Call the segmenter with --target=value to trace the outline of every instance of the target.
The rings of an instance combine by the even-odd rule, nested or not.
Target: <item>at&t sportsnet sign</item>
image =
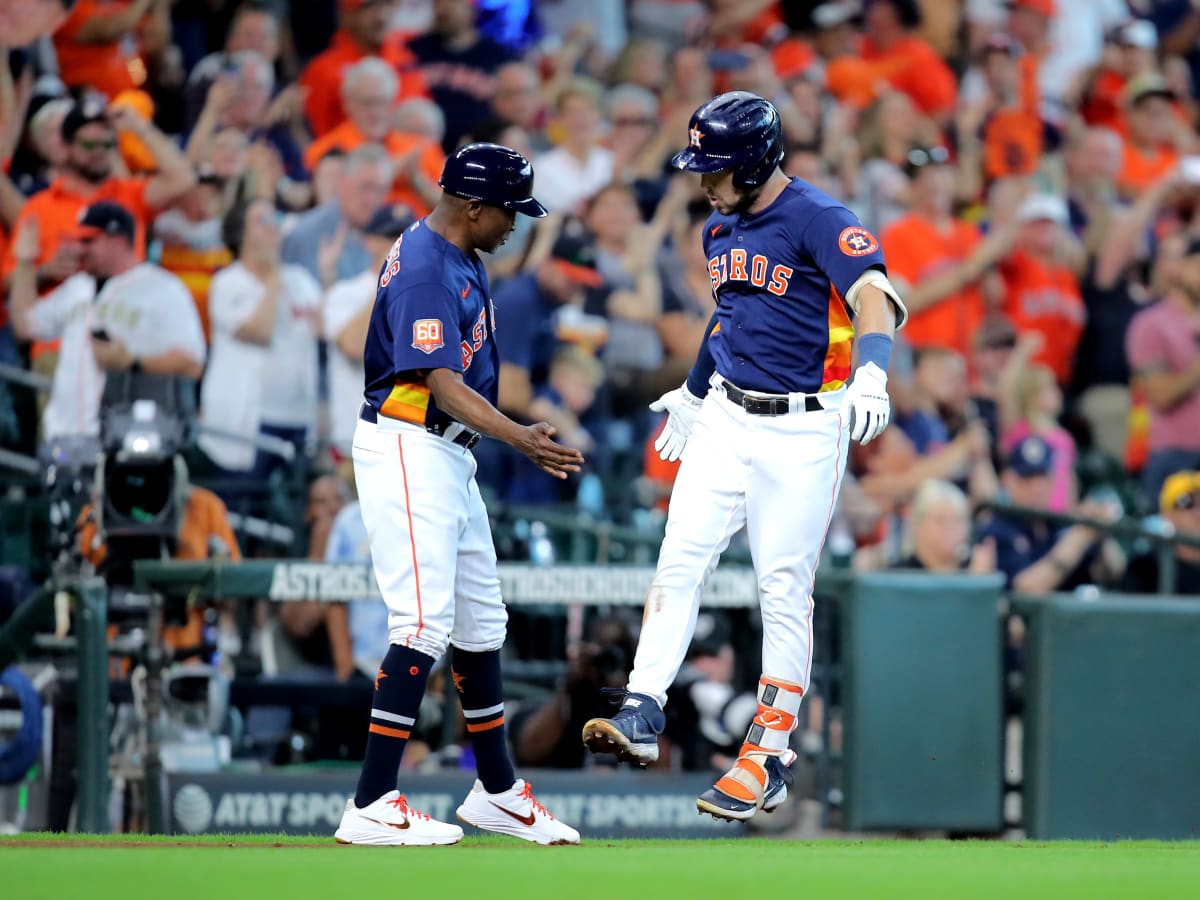
[[[175,834],[229,833],[333,834],[355,785],[354,773],[305,773],[292,775],[274,773],[180,774],[168,776],[168,823]],[[697,814],[694,798],[711,783],[704,775],[682,776],[643,773],[543,772],[525,773],[536,786],[539,799],[588,838],[642,837],[736,837],[742,835],[742,827]],[[455,821],[455,810],[471,787],[471,777],[466,774],[415,776],[403,786],[411,805],[442,821]]]

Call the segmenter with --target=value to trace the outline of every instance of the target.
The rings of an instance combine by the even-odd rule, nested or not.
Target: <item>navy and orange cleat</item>
[[[582,737],[585,745],[592,753],[612,753],[620,761],[631,762],[643,767],[659,759],[658,737],[665,727],[665,715],[659,703],[649,695],[602,689],[604,693],[621,700],[621,707],[612,718],[593,718],[584,725]]]
[[[778,756],[767,756],[761,766],[751,759],[740,759],[729,772],[724,775],[696,800],[699,813],[707,813],[718,819],[733,821],[747,821],[760,810],[770,814],[786,799],[789,785],[793,783],[793,776],[788,768],[797,757],[794,751],[787,749]],[[760,781],[755,769],[764,774],[765,784]]]

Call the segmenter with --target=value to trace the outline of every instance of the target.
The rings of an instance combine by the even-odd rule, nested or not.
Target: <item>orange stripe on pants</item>
[[[419,637],[423,628],[423,616],[419,570],[415,545],[415,535],[413,527],[409,490],[403,448],[402,437],[397,435],[399,458],[401,466],[407,517],[414,574],[414,578],[416,586],[416,596],[418,616],[418,625],[415,637]]]

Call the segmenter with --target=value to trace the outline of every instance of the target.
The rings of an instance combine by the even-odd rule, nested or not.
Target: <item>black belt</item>
[[[470,450],[477,444],[481,437],[479,433],[457,422],[453,422],[444,429],[436,427],[425,426],[428,432],[444,438],[454,444]],[[360,419],[371,424],[378,424],[379,413],[367,404],[363,403],[360,409]]]
[[[749,415],[768,416],[778,416],[791,412],[790,399],[787,395],[771,395],[753,396],[749,395],[725,379],[721,379],[721,384],[728,399],[745,410]],[[809,412],[823,411],[824,407],[815,395],[805,395],[804,411]]]

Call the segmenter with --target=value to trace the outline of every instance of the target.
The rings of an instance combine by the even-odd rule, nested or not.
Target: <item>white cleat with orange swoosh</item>
[[[383,846],[432,846],[456,844],[463,838],[463,831],[458,825],[442,822],[408,806],[405,796],[394,789],[362,809],[355,807],[353,799],[349,800],[335,837],[338,843],[347,844]]]
[[[480,780],[476,781],[471,791],[457,811],[458,820],[482,830],[516,837],[543,845],[577,844],[581,841],[578,831],[555,818],[534,796],[530,784],[519,778],[510,789],[501,793],[488,794]]]

